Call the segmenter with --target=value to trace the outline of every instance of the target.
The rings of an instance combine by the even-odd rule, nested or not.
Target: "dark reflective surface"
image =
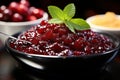
[[[53,80],[54,78],[52,77],[47,78],[47,77],[44,76],[44,77],[41,75],[34,72],[34,70],[30,69],[32,70],[28,69],[26,71],[25,67],[23,70],[23,67],[12,58],[11,55],[7,54],[6,51],[4,51],[4,50],[0,52],[0,80]],[[77,80],[81,79],[85,80],[89,80],[87,79],[92,80],[120,80],[120,55],[118,55],[113,62],[112,62],[108,65],[107,65],[105,69],[100,72],[96,74],[91,75],[92,73],[89,75],[83,75],[79,74],[76,76],[79,76],[79,79],[75,79]],[[62,77],[62,79],[59,77],[58,77],[54,79],[57,80],[71,80],[69,79],[63,79]],[[76,73],[69,72],[74,75]],[[72,80],[74,80],[73,78]]]

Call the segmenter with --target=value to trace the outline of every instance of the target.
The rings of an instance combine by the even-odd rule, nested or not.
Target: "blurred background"
[[[112,11],[116,13],[117,14],[119,14],[120,12],[120,7],[119,3],[120,5],[120,0],[29,0],[29,1],[31,5],[31,6],[35,6],[41,8],[43,8],[46,12],[47,10],[47,6],[50,5],[54,5],[58,6],[62,8],[69,3],[74,3],[76,6],[77,11],[75,17],[81,17],[85,19],[90,16],[97,14],[101,14],[106,12],[108,11]],[[0,0],[0,5],[4,5],[2,4],[8,5],[10,2],[15,1],[21,1],[19,0]]]

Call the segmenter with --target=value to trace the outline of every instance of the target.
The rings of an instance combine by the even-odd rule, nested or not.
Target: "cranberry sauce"
[[[72,33],[65,25],[61,24],[50,24],[45,21],[43,21],[38,25],[34,26],[28,30],[19,35],[18,37],[20,40],[15,41],[16,40],[11,41],[10,46],[15,49],[20,51],[25,52],[29,54],[35,54],[46,55],[63,56],[76,56],[92,54],[96,54],[105,52],[114,48],[115,46],[109,38],[101,34],[99,34],[90,30],[86,30],[76,31],[76,33]],[[33,44],[26,43],[22,41],[21,40],[23,40],[29,41]]]

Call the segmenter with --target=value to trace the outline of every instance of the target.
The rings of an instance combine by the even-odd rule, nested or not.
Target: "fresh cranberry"
[[[0,20],[2,21],[11,22],[12,22],[14,18],[11,16],[14,16],[15,13],[21,14],[19,15],[22,16],[22,20],[19,19],[19,20],[16,19],[13,21],[18,22],[31,21],[36,20],[42,17],[43,17],[44,12],[41,8],[37,8],[33,6],[30,6],[29,0],[21,0],[18,2],[12,1],[8,6],[2,5],[0,7],[0,13],[4,15],[2,15],[3,17],[2,19],[2,16]]]
[[[9,9],[5,9],[3,12],[3,14],[10,16],[12,15],[12,11]]]
[[[24,6],[26,5],[20,4],[19,3],[17,10],[18,13],[22,15],[25,15],[25,17],[28,13],[28,7]]]
[[[37,20],[37,18],[35,16],[31,15],[29,16],[27,16],[26,21],[30,21]]]
[[[10,9],[6,9],[3,11],[4,19],[5,21],[9,21],[12,15],[12,11]]]
[[[20,3],[21,4],[22,4],[28,7],[30,6],[30,4],[28,0],[21,0]]]
[[[11,2],[8,7],[8,8],[14,12],[17,12],[17,10],[19,3],[15,2]]]
[[[3,6],[0,6],[0,13],[2,13],[7,7],[5,5],[1,5]]]
[[[0,20],[3,21],[4,20],[4,16],[3,13],[0,13]]]
[[[44,17],[43,16],[44,11],[41,9],[35,8],[34,10],[33,8],[32,15],[33,15],[37,17],[38,18]]]
[[[30,6],[28,12],[30,14],[32,14],[32,11],[36,8],[34,6]]]
[[[15,13],[14,15],[13,13],[12,20],[14,22],[19,22],[23,21],[23,19],[22,15],[18,14],[20,13]]]

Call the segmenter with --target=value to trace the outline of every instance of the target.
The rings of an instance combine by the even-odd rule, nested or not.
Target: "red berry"
[[[35,16],[31,15],[29,16],[27,16],[26,21],[30,21],[37,20],[37,18]]]
[[[24,6],[26,5],[20,4],[19,3],[17,10],[18,13],[25,16],[28,15],[28,7]]]
[[[14,15],[13,13],[12,20],[14,22],[19,22],[23,21],[23,19],[22,15],[18,14],[20,13],[15,13]]]
[[[29,0],[21,0],[18,2],[12,1],[11,4],[10,2],[8,6],[2,5],[0,7],[0,14],[2,14],[1,17],[0,21],[1,19],[1,21],[12,22],[12,21],[19,22],[19,21],[22,22],[27,21],[31,21],[36,20],[42,17],[43,17],[44,11],[43,10],[39,8],[35,8],[34,6],[30,6],[30,4]],[[20,14],[21,18],[22,16],[21,20],[20,17],[18,21],[18,19],[14,19],[13,17],[14,13],[16,13]]]
[[[12,15],[12,11],[10,9],[6,9],[3,11],[4,19],[5,21],[9,21]]]
[[[11,2],[8,7],[8,8],[14,12],[17,12],[17,9],[19,4],[16,2]]]
[[[21,0],[20,3],[21,4],[25,5],[25,6],[29,7],[30,5],[29,1],[25,0]]]
[[[3,21],[4,20],[4,16],[3,13],[0,13],[0,20]]]
[[[40,25],[43,26],[44,26],[48,23],[46,22],[48,21],[45,20],[41,21]]]
[[[38,18],[39,18],[43,17],[44,11],[41,9],[36,8],[34,9],[33,10],[31,14],[37,17]]]
[[[7,7],[5,5],[1,5],[3,6],[0,6],[0,13],[2,13]]]

